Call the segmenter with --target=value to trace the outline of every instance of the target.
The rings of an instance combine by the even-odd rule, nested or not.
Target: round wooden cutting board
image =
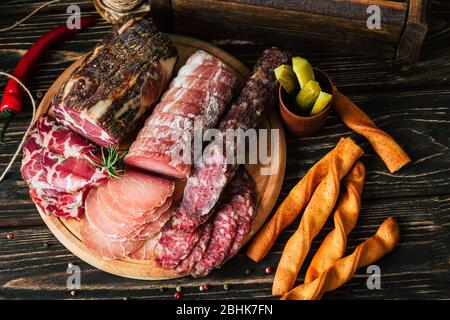
[[[101,259],[90,253],[81,240],[79,229],[81,224],[76,220],[53,217],[44,214],[38,207],[40,215],[57,239],[70,251],[84,261],[97,268],[109,273],[128,278],[150,280],[169,279],[179,277],[171,271],[164,271],[157,267],[153,260],[141,261],[130,259],[107,261]],[[258,223],[254,225],[252,231],[247,240],[259,229],[270,214],[278,198],[284,177],[286,158],[286,149],[284,131],[276,112],[272,112],[270,117],[262,124],[261,128],[272,129],[279,129],[279,134],[276,151],[271,157],[271,163],[265,165],[259,164],[247,165],[247,168],[255,180],[257,191],[258,213],[263,219],[258,219]],[[214,55],[235,69],[240,78],[241,83],[244,83],[249,71],[240,61],[217,47],[199,40],[179,35],[169,35],[178,50],[179,60],[175,68],[174,75],[191,54],[200,49]],[[48,112],[52,99],[62,84],[70,75],[73,70],[81,64],[83,58],[80,58],[61,74],[49,89],[40,103],[35,120],[41,115]],[[261,175],[260,169],[271,166],[272,175]],[[270,147],[271,138],[269,129],[268,140],[269,151]]]

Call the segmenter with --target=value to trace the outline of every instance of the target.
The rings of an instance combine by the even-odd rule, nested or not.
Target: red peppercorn
[[[203,286],[202,284],[203,290],[201,291],[208,291],[209,289],[209,285],[208,284],[204,284]]]
[[[173,296],[175,299],[180,299],[181,297],[181,293],[177,292],[175,292]]]
[[[272,267],[268,266],[265,268],[265,273],[268,274],[270,274],[272,271]]]
[[[8,232],[6,236],[6,238],[9,240],[11,240],[15,237],[14,236],[13,232]]]

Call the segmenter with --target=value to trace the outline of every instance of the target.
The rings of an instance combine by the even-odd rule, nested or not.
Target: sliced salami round
[[[211,238],[213,227],[212,221],[210,221],[201,226],[202,232],[201,230],[201,235],[199,240],[192,251],[177,265],[176,270],[177,274],[188,274],[193,268],[197,262],[201,260],[209,244]]]
[[[157,264],[161,267],[167,269],[172,269],[176,267],[180,261],[186,257],[196,245],[200,238],[201,230],[199,229],[191,233],[173,229],[170,225],[162,233],[160,238],[155,247],[155,259]]]
[[[213,229],[211,239],[205,253],[199,262],[196,264],[191,273],[195,277],[200,277],[205,276],[213,269],[221,264],[227,256],[232,245],[237,232],[238,221],[238,217],[234,210],[233,206],[229,203],[227,203],[220,206],[213,221]]]
[[[257,212],[256,197],[256,191],[254,182],[252,178],[244,168],[243,166],[236,174],[234,179],[230,183],[229,189],[232,194],[231,197],[231,202],[238,217],[238,222],[237,233],[228,255],[227,259],[232,258],[239,250],[249,235],[252,225],[252,224]]]

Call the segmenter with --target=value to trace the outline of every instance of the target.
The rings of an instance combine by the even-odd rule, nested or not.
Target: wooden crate
[[[378,0],[210,0],[151,0],[151,14],[161,27],[183,33],[207,35],[217,37],[259,41],[291,48],[348,52],[407,61],[416,61],[427,30],[428,0],[396,0],[392,1]],[[371,14],[366,9],[371,5],[378,5],[381,13],[381,29],[369,29],[366,22]]]

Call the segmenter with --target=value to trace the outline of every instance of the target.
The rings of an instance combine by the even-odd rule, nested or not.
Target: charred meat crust
[[[83,112],[89,114],[94,113],[93,118],[99,126],[117,141],[123,141],[129,133],[136,129],[149,114],[140,108],[142,91],[149,87],[148,81],[154,81],[162,84],[165,76],[160,62],[177,56],[176,50],[167,35],[157,30],[151,20],[140,18],[135,18],[114,26],[112,30],[85,58],[83,62],[72,74],[67,82],[60,88],[53,101],[53,105],[62,105],[66,108],[79,113]],[[109,103],[105,111],[99,117],[95,117],[95,106],[105,101]],[[155,95],[159,96],[165,88],[161,87]],[[134,106],[125,107],[131,101],[135,101]],[[147,106],[145,111],[149,111]]]

